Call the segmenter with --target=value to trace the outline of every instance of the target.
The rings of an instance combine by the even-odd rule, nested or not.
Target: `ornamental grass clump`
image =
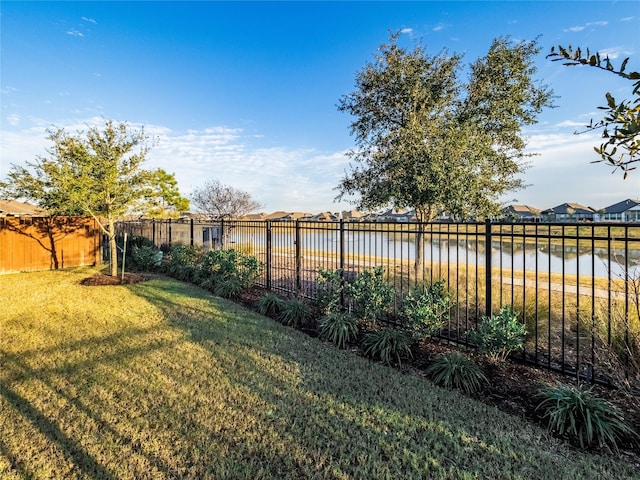
[[[476,329],[468,332],[468,337],[471,342],[478,346],[479,350],[486,355],[491,362],[496,364],[505,362],[509,354],[522,349],[527,335],[526,326],[518,321],[518,314],[514,312],[510,306],[504,306],[498,313],[489,317],[483,316],[481,321]]]
[[[349,314],[344,312],[332,312],[321,319],[320,326],[320,335],[338,347],[342,349],[346,347],[348,343],[353,342],[357,337],[359,330],[356,318]]]
[[[481,389],[483,383],[489,382],[486,377],[478,365],[465,355],[459,352],[454,352],[436,357],[426,371],[434,383],[449,389],[455,388],[463,391],[468,394],[473,393]]]
[[[280,321],[284,324],[296,328],[306,324],[310,317],[310,312],[305,302],[299,298],[292,298],[284,303],[280,316]]]
[[[264,295],[258,300],[256,308],[259,313],[263,315],[268,316],[272,318],[276,318],[280,316],[285,306],[286,302],[282,299],[272,292],[269,292]]]
[[[579,444],[582,449],[596,445],[601,448],[606,447],[615,451],[620,440],[637,435],[632,428],[626,421],[622,413],[612,404],[607,401],[596,396],[593,392],[593,387],[587,389],[579,386],[558,384],[544,387],[540,392],[538,396],[541,400],[536,409],[542,411],[542,418],[547,424],[549,430],[559,435],[565,435]]]
[[[411,345],[412,341],[410,334],[404,331],[391,328],[382,329],[366,333],[363,338],[362,344],[365,349],[364,352],[367,356],[380,359],[384,364],[389,364],[394,360],[400,365],[403,357],[412,357]]]

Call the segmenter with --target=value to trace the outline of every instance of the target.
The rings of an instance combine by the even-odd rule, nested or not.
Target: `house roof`
[[[563,203],[563,204],[547,209],[542,212],[544,214],[574,214],[591,215],[597,212],[593,208],[584,206],[576,203]]]
[[[41,216],[46,215],[46,211],[40,207],[28,203],[11,200],[0,200],[0,216]]]
[[[604,208],[603,211],[605,213],[622,213],[634,207],[640,206],[640,200],[627,199],[622,201]]]
[[[521,214],[537,215],[540,214],[541,210],[527,205],[510,205],[502,209],[503,212],[511,212]]]

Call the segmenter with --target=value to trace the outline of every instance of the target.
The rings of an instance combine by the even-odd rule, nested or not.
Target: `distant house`
[[[384,222],[407,222],[415,220],[415,214],[413,210],[405,209],[392,208],[384,212],[379,213],[376,218],[377,221]]]
[[[37,206],[27,203],[11,200],[0,200],[0,217],[12,216],[19,217],[23,217],[46,216],[47,214],[45,210]]]
[[[502,208],[500,212],[502,217],[518,221],[533,221],[540,218],[541,210],[527,205],[511,205],[506,207]]]
[[[339,221],[339,219],[338,215],[330,212],[322,212],[318,214],[311,216],[311,217],[307,219],[311,221],[328,222],[332,222]]]
[[[349,222],[357,221],[361,221],[365,219],[365,215],[362,213],[358,211],[354,210],[349,210],[351,211],[343,211],[341,212],[342,218],[344,221],[351,221]]]
[[[638,222],[640,222],[640,200],[627,199],[604,208],[597,215],[596,219],[602,221]]]
[[[310,213],[302,212],[293,212],[277,211],[263,217],[264,220],[281,221],[287,221],[304,220],[314,216]]]
[[[542,211],[541,216],[543,220],[548,221],[566,222],[569,221],[593,221],[597,212],[593,208],[584,206],[576,203],[565,203]]]
[[[251,220],[255,221],[264,220],[266,216],[266,214],[262,213],[250,213],[241,217],[241,220]]]

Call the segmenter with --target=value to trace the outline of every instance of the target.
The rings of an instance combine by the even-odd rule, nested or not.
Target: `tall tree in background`
[[[557,52],[553,46],[551,52],[547,57],[555,61],[562,61],[565,66],[590,66],[613,74],[633,82],[632,100],[625,100],[618,102],[608,91],[605,95],[608,106],[598,108],[606,111],[602,120],[594,123],[593,119],[586,127],[588,131],[602,129],[604,141],[600,146],[593,149],[600,155],[600,160],[595,160],[591,163],[605,162],[614,167],[614,171],[619,168],[623,171],[625,179],[630,171],[636,168],[630,164],[640,161],[640,71],[625,72],[629,58],[625,58],[621,63],[619,68],[614,67],[607,55],[603,60],[598,52],[592,54],[587,48],[585,56],[580,48],[574,50],[570,45],[567,49],[559,45]]]
[[[213,180],[206,183],[201,187],[195,189],[192,195],[192,203],[196,210],[206,215],[212,219],[222,219],[237,218],[260,209],[263,206],[248,193],[234,187],[221,184],[218,180]]]
[[[353,163],[338,187],[339,199],[356,194],[359,208],[372,209],[388,205],[413,208],[419,222],[431,221],[444,210],[457,219],[492,215],[498,212],[500,195],[524,187],[518,176],[526,167],[522,126],[534,124],[543,107],[551,105],[552,91],[534,80],[534,57],[539,51],[536,41],[512,43],[509,38],[494,39],[487,55],[472,64],[469,83],[463,83],[458,78],[462,57],[445,51],[435,56],[428,55],[419,43],[411,52],[398,45],[399,34],[395,33],[379,48],[375,58],[356,74],[356,90],[340,99],[339,110],[350,114],[355,118],[350,127],[357,146],[348,153]],[[423,234],[421,225],[416,236],[416,275],[422,267]]]
[[[38,157],[35,162],[28,162],[26,167],[12,165],[6,182],[2,183],[2,195],[8,198],[21,198],[35,203],[52,215],[90,215],[97,221],[101,229],[109,238],[111,261],[111,275],[117,275],[117,248],[115,238],[115,221],[149,204],[150,199],[162,196],[168,204],[184,205],[184,199],[179,195],[173,175],[146,170],[142,166],[149,150],[149,140],[142,130],[133,130],[125,123],[116,124],[112,121],[107,121],[102,130],[92,126],[88,131],[72,135],[61,129],[49,132],[49,139],[54,145],[47,151],[48,157]]]

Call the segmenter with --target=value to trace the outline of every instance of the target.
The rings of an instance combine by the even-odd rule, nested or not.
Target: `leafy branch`
[[[624,173],[624,178],[628,176],[628,172],[635,169],[631,164],[640,161],[640,72],[636,71],[627,72],[626,68],[630,58],[625,58],[617,69],[606,55],[603,59],[598,52],[592,53],[588,48],[585,55],[580,48],[574,50],[570,45],[567,49],[559,45],[557,52],[553,46],[547,57],[555,61],[562,61],[564,66],[576,66],[583,65],[593,67],[616,75],[633,82],[632,99],[619,102],[607,91],[606,95],[607,105],[598,108],[606,111],[603,119],[598,122],[591,121],[586,127],[588,131],[603,129],[602,136],[604,140],[602,144],[593,148],[600,155],[600,159],[591,163],[605,162],[614,167],[614,171],[620,168]]]

